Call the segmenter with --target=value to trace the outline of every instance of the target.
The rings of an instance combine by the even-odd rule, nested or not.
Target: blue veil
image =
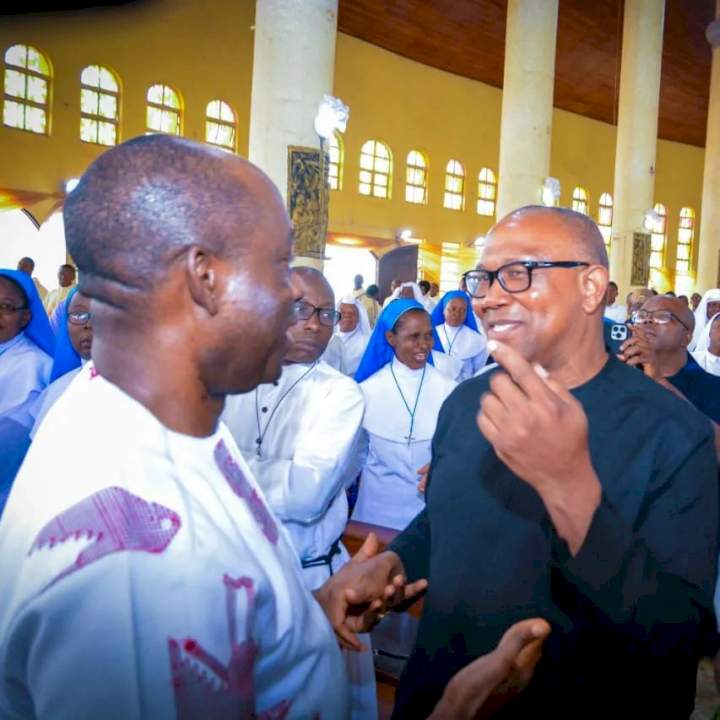
[[[400,317],[405,313],[411,310],[419,310],[427,312],[422,304],[413,299],[398,298],[389,303],[382,312],[377,321],[369,340],[361,361],[353,378],[359,383],[370,377],[391,361],[395,355],[392,347],[387,341],[385,336],[386,332],[391,331]],[[433,327],[433,333],[435,344],[439,344],[439,340]],[[432,353],[429,355],[428,362],[433,365]]]
[[[55,349],[55,339],[48,318],[37,290],[30,276],[21,271],[0,268],[0,275],[15,281],[23,290],[28,298],[29,308],[32,318],[22,332],[42,350],[52,357]]]
[[[70,292],[65,300],[60,304],[57,315],[58,321],[54,359],[50,379],[50,383],[68,372],[80,366],[82,362],[81,357],[74,348],[71,341],[68,328],[68,313],[70,304],[77,291],[77,285]]]

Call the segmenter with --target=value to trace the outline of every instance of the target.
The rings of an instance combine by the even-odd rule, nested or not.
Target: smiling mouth
[[[492,321],[487,324],[487,331],[489,334],[502,335],[511,331],[518,327],[520,323],[513,321]]]

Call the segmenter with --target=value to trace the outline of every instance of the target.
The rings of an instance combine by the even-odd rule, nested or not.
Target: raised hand
[[[554,380],[539,366],[532,366],[515,350],[507,345],[491,341],[493,357],[506,372],[496,372],[491,378],[489,392],[483,396],[477,421],[479,429],[491,444],[499,458],[519,477],[535,488],[542,499],[559,533],[568,543],[572,552],[577,552],[584,539],[601,496],[601,486],[592,466],[588,440],[588,421],[582,406],[564,386]]]
[[[362,651],[366,649],[357,637],[357,633],[367,631],[390,609],[405,602],[425,590],[428,582],[424,579],[407,584],[402,563],[397,554],[387,551],[378,555],[379,543],[374,533],[370,533],[354,557],[314,593],[330,622],[341,645],[349,650]]]
[[[618,357],[620,360],[631,366],[635,366],[642,365],[643,372],[650,377],[659,381],[662,377],[658,369],[658,365],[654,350],[647,337],[646,328],[642,325],[635,324],[630,326],[631,330],[632,336],[621,345]]]
[[[530,681],[541,655],[542,645],[550,633],[550,625],[544,619],[528,619],[515,624],[506,631],[495,650],[478,658],[457,673],[448,684],[429,720],[476,720],[490,716],[525,688]]]

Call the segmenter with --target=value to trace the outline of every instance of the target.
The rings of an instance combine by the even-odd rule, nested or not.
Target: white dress
[[[455,327],[444,324],[437,325],[435,329],[445,352],[449,357],[456,358],[462,363],[457,375],[452,378],[459,382],[471,377],[485,365],[488,356],[487,343],[485,336],[464,325]]]
[[[12,409],[35,399],[43,390],[47,386],[52,368],[53,359],[22,333],[6,343],[0,344],[0,416]]]
[[[358,498],[352,518],[359,521],[403,530],[424,506],[424,498],[417,488],[419,480],[417,470],[431,460],[431,443],[441,405],[457,384],[429,364],[425,365],[425,378],[422,380],[423,370],[412,370],[395,359],[359,385],[365,397],[366,408],[363,425],[369,440],[368,457],[361,476]],[[410,437],[410,413],[404,403],[392,374],[391,367],[411,411],[418,397],[412,433]]]
[[[228,397],[222,418],[232,434],[273,510],[289,532],[302,563],[305,583],[310,590],[316,590],[336,571],[349,560],[349,554],[340,540],[348,520],[348,504],[345,490],[357,477],[364,461],[365,447],[361,425],[365,401],[357,383],[320,361],[316,365],[298,364],[285,365],[278,383],[262,385],[250,393]],[[376,688],[372,655],[370,650],[364,653],[346,652],[350,685],[352,718],[377,719]],[[370,636],[361,636],[364,644],[370,648]],[[259,456],[257,438],[262,437]]]
[[[65,391],[73,380],[81,370],[82,366],[63,374],[47,386],[37,399],[36,404],[35,421],[30,433],[31,439],[35,437],[40,425],[50,409]],[[86,361],[81,362],[84,365]]]
[[[347,681],[337,642],[322,610],[304,585],[297,556],[282,525],[275,519],[224,423],[210,437],[196,438],[169,431],[145,408],[95,372],[90,362],[54,405],[41,425],[11,492],[0,529],[0,718],[121,720],[181,718],[342,718],[347,712]]]

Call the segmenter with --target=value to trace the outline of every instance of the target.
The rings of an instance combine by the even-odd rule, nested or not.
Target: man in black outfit
[[[428,577],[429,585],[416,643],[398,688],[394,718],[427,718],[448,681],[464,666],[493,647],[505,628],[522,618],[543,617],[553,626],[532,682],[495,715],[502,718],[688,717],[693,710],[696,670],[702,642],[713,631],[712,606],[718,547],[718,490],[712,426],[693,406],[605,351],[601,326],[609,266],[601,234],[587,216],[559,208],[527,207],[507,215],[488,235],[478,269],[467,274],[467,285],[484,324],[499,369],[462,383],[445,402],[438,420],[424,510],[388,549],[368,564],[367,573],[405,572],[410,580]]]

